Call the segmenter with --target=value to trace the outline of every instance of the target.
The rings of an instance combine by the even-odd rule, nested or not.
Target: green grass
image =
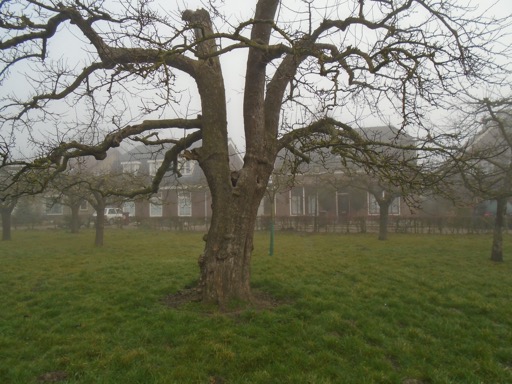
[[[268,235],[257,233],[253,267],[253,286],[278,298],[283,304],[271,310],[250,309],[227,315],[192,304],[175,310],[162,305],[162,298],[194,282],[197,276],[197,260],[202,248],[201,234],[109,229],[103,249],[94,249],[92,230],[77,235],[51,230],[13,232],[13,241],[0,243],[0,383],[39,383],[45,373],[66,372],[65,383],[403,383],[512,383],[512,311],[510,288],[512,284],[512,256],[508,247],[505,251],[506,263],[494,264],[489,261],[490,240],[489,236],[432,236],[394,235],[388,242],[378,242],[373,235],[306,235],[277,233],[275,257],[268,256]]]

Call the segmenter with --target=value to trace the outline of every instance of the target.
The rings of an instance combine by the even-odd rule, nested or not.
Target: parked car
[[[112,224],[121,222],[121,221],[125,220],[125,215],[122,210],[122,209],[118,208],[109,207],[105,208],[104,213],[105,222],[112,225]],[[93,214],[93,218],[95,219],[97,215],[96,211]]]

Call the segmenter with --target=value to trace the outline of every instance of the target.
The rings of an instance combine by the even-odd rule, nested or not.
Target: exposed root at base
[[[246,310],[262,310],[275,308],[287,302],[280,300],[265,292],[257,291],[253,291],[250,300],[246,302],[234,300],[228,303],[220,304],[216,307],[220,312],[227,314],[236,314]],[[199,303],[203,301],[200,288],[190,288],[179,291],[164,298],[163,303],[169,307],[173,308],[177,308],[190,303]],[[206,303],[207,312],[213,308]]]
[[[202,301],[201,293],[200,289],[196,288],[190,288],[188,289],[184,289],[173,294],[169,295],[163,299],[164,304],[172,308],[177,308],[183,305],[194,302],[198,302]]]

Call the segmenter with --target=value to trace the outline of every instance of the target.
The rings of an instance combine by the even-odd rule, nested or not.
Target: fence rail
[[[494,217],[474,216],[390,216],[388,222],[388,232],[393,233],[440,234],[485,233],[492,232],[494,225]],[[279,231],[351,233],[375,233],[379,231],[379,216],[355,216],[340,218],[305,216],[287,217],[275,217],[274,231]],[[147,218],[141,219],[134,217],[130,219],[131,225],[140,226],[155,229],[181,231],[207,231],[210,222],[204,218],[179,217],[169,218]],[[70,217],[64,216],[56,220],[18,220],[14,218],[12,227],[32,228],[43,226],[68,227]],[[256,230],[264,231],[270,229],[271,218],[267,216],[259,216],[256,223]],[[512,217],[508,217],[508,228],[512,230]],[[82,225],[91,226],[87,220],[83,220]]]
[[[494,226],[494,217],[485,217],[451,216],[447,217],[441,216],[418,217],[412,216],[408,217],[390,216],[388,222],[388,231],[392,233],[441,234],[476,233],[487,233],[492,231]],[[350,233],[375,233],[379,231],[379,216],[354,216],[341,219],[320,217],[304,216],[296,217],[275,217],[275,231],[327,232]],[[270,217],[258,217],[257,229],[262,230],[268,230],[270,227]],[[512,229],[512,218],[508,218],[508,227]]]

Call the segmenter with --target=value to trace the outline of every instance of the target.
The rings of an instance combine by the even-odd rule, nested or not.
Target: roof
[[[141,144],[122,154],[120,159],[121,163],[134,162],[140,162],[144,172],[149,172],[145,165],[146,164],[152,161],[162,160],[164,157],[166,152],[172,148],[175,144],[167,143],[161,145],[153,146],[149,146]],[[188,160],[193,162],[192,173],[187,175],[185,174],[178,178],[171,170],[165,176],[162,185],[177,184],[179,178],[179,183],[184,184],[205,184],[205,176],[195,160]],[[240,154],[233,142],[230,140],[228,144],[230,168],[233,170],[238,170],[243,166],[243,162],[240,156]],[[199,148],[203,142],[200,141],[195,143],[187,149]]]
[[[389,125],[382,125],[380,126],[374,126],[358,128],[354,130],[370,145],[369,147],[372,151],[392,157],[400,156],[401,159],[406,151],[399,146],[409,146],[414,145],[414,138],[401,130]],[[301,165],[298,170],[302,173],[321,173],[327,171],[343,170],[345,166],[342,161],[342,150],[349,148],[357,158],[356,147],[353,142],[349,142],[346,147],[340,145],[337,150],[335,146],[321,148],[307,154],[310,161]],[[285,149],[280,152],[276,161],[275,168],[280,169],[285,164],[289,164],[297,158],[289,151]],[[350,160],[346,162],[357,166],[355,161]],[[299,149],[298,144],[295,148]]]

